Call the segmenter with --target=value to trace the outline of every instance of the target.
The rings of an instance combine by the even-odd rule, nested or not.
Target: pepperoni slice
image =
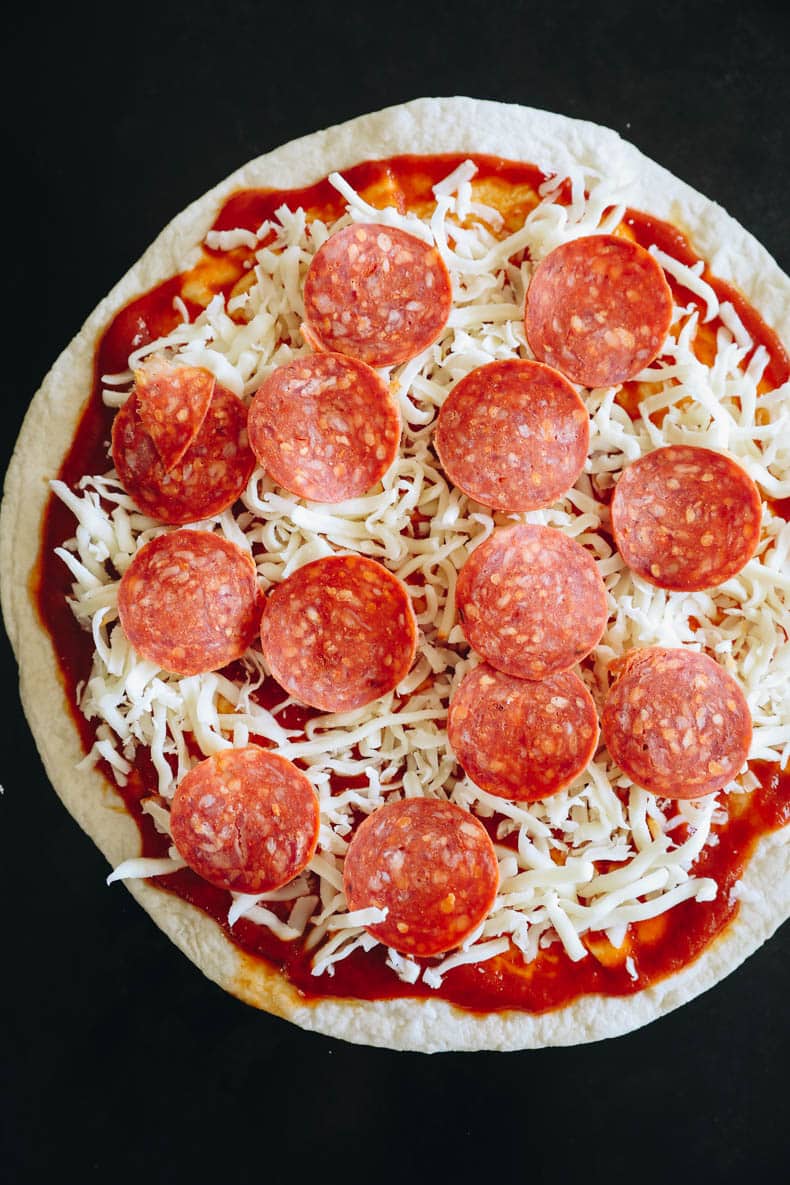
[[[247,411],[241,400],[217,383],[201,428],[179,463],[167,471],[154,442],[141,419],[136,400],[132,395],[116,414],[112,431],[112,454],[116,469],[125,488],[143,512],[165,523],[176,525],[194,522],[217,515],[234,503],[243,491],[255,466],[255,458],[247,440]]]
[[[555,529],[529,524],[520,524],[496,531],[472,552],[459,573],[456,589],[456,603],[463,631],[470,645],[495,668],[523,679],[539,680],[568,669],[588,654],[601,638],[608,615],[606,590],[593,558],[580,544]]]
[[[354,835],[345,857],[343,875],[346,898],[351,911],[372,907],[388,910],[385,921],[365,927],[381,942],[405,954],[429,957],[458,947],[490,912],[498,887],[498,866],[492,842],[479,820],[451,803],[433,799],[413,798],[381,806],[364,820]]]
[[[762,505],[758,488],[742,468],[727,456],[700,447],[673,445],[648,453],[625,470],[618,483],[611,502],[612,531],[618,549],[631,570],[657,587],[673,590],[693,591],[712,588],[735,576],[753,556],[759,541]]]
[[[589,420],[584,404],[570,383],[551,367],[525,360],[517,359],[493,362],[473,370],[453,388],[440,410],[434,440],[436,450],[447,475],[463,492],[484,505],[505,511],[525,511],[552,504],[575,483],[583,468],[589,445]]]
[[[255,894],[270,891],[285,885],[307,866],[315,851],[319,832],[319,808],[317,798],[309,779],[288,760],[277,754],[252,745],[243,748],[225,750],[200,762],[183,778],[173,797],[170,820],[173,842],[189,866],[203,879],[223,889]]]
[[[616,679],[603,706],[602,731],[609,752],[621,769],[638,785],[660,796],[672,798],[695,798],[720,789],[736,775],[748,757],[753,727],[745,698],[737,682],[712,659],[695,651],[652,647],[633,651],[613,666]]]
[[[118,594],[118,611],[123,631],[138,655],[177,675],[188,676],[218,669],[240,657],[255,638],[262,609],[262,599],[257,582],[255,566],[249,553],[222,537],[207,532],[182,530],[156,537],[138,551],[121,579]]]
[[[484,663],[467,673],[450,702],[447,736],[461,766],[477,786],[496,796],[522,801],[537,801],[569,786],[591,760],[598,742],[598,722],[594,701],[580,678],[569,670],[540,681],[528,681],[505,674]]]
[[[614,385],[631,379],[659,355],[671,323],[673,306],[672,295],[664,273],[655,258],[637,243],[614,236],[600,235],[575,239],[552,250],[538,266],[527,291],[525,319],[526,339],[537,358],[555,367],[574,382],[590,387]]]
[[[399,229],[377,224],[354,224],[334,233],[315,254],[305,279],[304,296],[308,340],[330,351],[337,351],[378,367],[402,363],[418,355],[439,337],[449,317],[453,299],[449,273],[436,247]]]
[[[176,366],[161,357],[150,357],[135,373],[134,394],[141,423],[153,442],[166,473],[180,462],[198,434],[210,405],[215,386],[215,377],[205,369],[189,366]]]
[[[344,712],[366,705],[393,689],[409,671],[416,653],[417,628],[411,601],[405,586],[379,563],[358,555],[335,555],[304,564],[268,595],[261,624],[261,640],[264,656],[276,681],[291,695],[306,704],[330,712]]]
[[[276,482],[298,496],[320,502],[335,503],[364,494],[379,481],[396,458],[400,436],[400,418],[397,403],[378,374],[363,362],[333,352],[297,359],[273,371],[258,390],[249,409],[248,428],[250,444],[258,460]]]

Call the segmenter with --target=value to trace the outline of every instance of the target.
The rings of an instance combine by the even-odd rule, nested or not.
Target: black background
[[[234,1181],[433,1179],[728,1182],[779,1172],[787,1151],[789,931],[785,929],[716,989],[646,1029],[614,1041],[568,1050],[427,1057],[360,1048],[310,1034],[239,1004],[202,977],[119,887],[104,888],[104,861],[49,789],[16,698],[16,671],[6,642],[2,649],[4,699],[0,813],[3,940],[4,1175],[8,1181]],[[299,135],[422,94],[467,94],[541,107],[608,125],[738,217],[788,269],[787,208],[790,20],[781,3],[558,3],[384,3],[171,3],[15,5],[4,17],[7,60],[1,73],[5,212],[0,250],[7,308],[3,320],[3,469],[32,392],[89,312],[173,215],[242,162]]]

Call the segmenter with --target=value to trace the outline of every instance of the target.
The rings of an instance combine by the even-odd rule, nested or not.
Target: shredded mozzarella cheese
[[[694,862],[725,820],[727,793],[752,787],[749,781],[693,803],[664,804],[628,782],[603,749],[569,789],[538,803],[507,802],[481,791],[457,766],[447,741],[446,712],[452,691],[475,662],[454,617],[456,575],[470,552],[505,521],[529,521],[561,529],[593,552],[609,593],[610,622],[583,676],[600,705],[610,662],[637,645],[685,646],[709,650],[742,684],[755,722],[751,757],[786,763],[790,758],[790,649],[788,621],[790,526],[766,506],[759,552],[735,578],[708,592],[670,594],[635,577],[607,541],[608,509],[598,496],[610,490],[623,466],[655,447],[672,443],[704,444],[733,454],[770,499],[790,496],[790,390],[757,395],[768,357],[699,273],[654,248],[659,263],[702,302],[705,323],[720,315],[713,364],[704,366],[693,351],[701,317],[697,305],[675,310],[674,331],[660,360],[642,372],[640,416],[633,421],[616,400],[616,387],[583,392],[592,423],[589,460],[577,486],[550,508],[507,517],[474,503],[445,480],[430,449],[434,419],[452,385],[473,368],[495,360],[531,356],[523,331],[524,293],[534,266],[552,248],[578,236],[615,230],[626,208],[600,175],[580,171],[569,177],[570,204],[558,201],[562,178],[551,178],[520,230],[501,238],[502,216],[474,199],[475,166],[467,161],[435,187],[436,210],[428,220],[368,206],[338,173],[329,178],[348,203],[346,213],[331,227],[283,207],[256,231],[209,232],[207,246],[226,251],[242,247],[252,252],[247,285],[228,300],[215,295],[192,323],[180,298],[181,323],[171,334],[134,351],[127,372],[104,376],[106,404],[120,406],[136,365],[153,351],[206,368],[231,390],[248,399],[273,368],[304,354],[302,284],[312,256],[332,232],[352,222],[384,222],[436,244],[451,273],[455,305],[442,339],[411,361],[382,375],[393,385],[405,423],[400,454],[377,489],[343,504],[325,505],[299,500],[256,469],[237,509],[195,526],[218,532],[254,553],[262,587],[267,590],[303,564],[342,548],[375,557],[409,585],[420,630],[417,664],[396,691],[355,712],[318,716],[298,735],[277,720],[290,699],[267,711],[253,697],[267,673],[256,649],[245,655],[240,685],[216,673],[180,679],[137,657],[117,622],[117,581],[140,547],[167,528],[140,513],[113,472],[82,478],[76,490],[51,483],[77,520],[76,534],[57,550],[73,577],[71,609],[94,641],[93,669],[79,696],[82,713],[99,724],[88,764],[103,758],[123,786],[139,746],[149,749],[158,780],[158,827],[167,831],[167,801],[195,760],[186,742],[191,736],[203,756],[262,737],[305,769],[319,796],[321,815],[319,846],[308,870],[283,891],[254,897],[234,893],[227,921],[263,925],[285,940],[305,936],[314,975],[333,974],[336,962],[378,943],[364,927],[384,918],[376,909],[347,913],[341,870],[356,813],[367,814],[392,797],[423,795],[450,800],[484,818],[498,817],[501,883],[491,914],[461,950],[426,966],[389,949],[385,962],[402,981],[438,988],[451,968],[510,953],[527,962],[558,941],[573,961],[588,957],[585,934],[604,930],[614,950],[622,948],[628,924],[663,913],[682,900],[712,900],[716,882],[692,873]],[[108,879],[157,876],[184,866],[174,848],[168,860],[127,860]],[[332,778],[361,776],[368,785],[333,793]],[[293,901],[286,921],[269,906]],[[628,975],[638,974],[622,950]]]

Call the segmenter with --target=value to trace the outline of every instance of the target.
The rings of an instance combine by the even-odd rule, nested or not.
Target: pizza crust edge
[[[421,99],[377,112],[292,142],[243,166],[179,214],[99,305],[51,369],[30,405],[6,478],[0,530],[0,589],[7,629],[19,664],[22,702],[51,783],[68,810],[113,865],[140,853],[139,829],[108,782],[97,771],[74,769],[83,754],[59,676],[56,657],[29,593],[39,547],[41,519],[49,496],[48,482],[57,473],[91,387],[96,336],[121,307],[182,267],[185,256],[202,241],[226,195],[241,187],[299,188],[366,159],[409,153],[476,152],[529,161],[556,171],[571,163],[584,164],[622,183],[625,203],[669,221],[687,233],[716,275],[735,284],[780,336],[790,341],[790,282],[765,249],[727,213],[605,127],[534,109],[462,97]],[[309,1029],[354,1042],[414,1051],[503,1050],[582,1043],[622,1034],[649,1022],[709,989],[755,951],[790,914],[790,827],[762,839],[743,876],[746,893],[735,919],[691,966],[628,997],[588,996],[539,1016],[516,1011],[474,1014],[439,999],[402,998],[372,1002],[335,998],[308,1003],[280,974],[232,944],[212,919],[180,899],[140,880],[125,884],[158,925],[209,978],[248,1003]]]

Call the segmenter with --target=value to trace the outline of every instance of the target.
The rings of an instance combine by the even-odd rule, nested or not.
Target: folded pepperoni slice
[[[695,798],[720,789],[736,775],[748,757],[753,727],[746,699],[736,681],[707,655],[688,650],[651,647],[632,651],[614,667],[615,679],[605,702],[602,718],[603,737],[613,759],[636,784],[657,795],[672,798]]]
[[[170,820],[173,842],[189,866],[203,879],[223,889],[254,894],[271,891],[285,885],[307,866],[315,851],[319,832],[319,807],[315,792],[307,777],[288,760],[277,754],[253,745],[220,752],[200,762],[183,778],[173,797]]]
[[[438,338],[449,317],[453,299],[449,273],[436,247],[399,229],[377,224],[354,224],[334,233],[315,254],[306,277],[304,286],[307,338],[315,346],[349,355],[377,367],[402,363],[418,355]]]
[[[251,555],[222,537],[207,532],[182,530],[156,537],[137,552],[121,580],[118,592],[118,611],[123,631],[138,655],[177,675],[188,676],[218,669],[241,656],[256,636],[263,604]]]
[[[194,522],[217,515],[234,503],[243,491],[255,466],[255,458],[247,439],[247,411],[241,400],[217,383],[200,430],[179,462],[168,471],[140,415],[136,398],[132,395],[116,414],[112,431],[112,455],[121,483],[143,512],[165,523],[176,525]]]
[[[440,410],[433,442],[448,478],[468,495],[484,505],[505,511],[525,511],[552,504],[575,483],[583,468],[589,445],[589,420],[584,404],[570,383],[554,369],[532,361],[517,359],[493,362],[473,370],[453,388]]]
[[[498,886],[498,867],[492,841],[479,821],[461,808],[441,800],[415,798],[384,805],[368,816],[355,833],[345,856],[343,875],[346,898],[351,911],[374,907],[388,910],[384,921],[366,927],[379,941],[403,953],[418,956],[435,955],[459,946],[487,915],[493,904]]]
[[[400,418],[397,403],[379,375],[363,362],[333,352],[299,358],[273,371],[258,390],[249,409],[248,428],[250,444],[259,462],[277,483],[298,496],[320,502],[335,503],[364,494],[379,481],[396,458],[400,436]]]
[[[598,719],[593,699],[578,675],[568,671],[535,682],[505,674],[484,663],[467,673],[450,702],[447,736],[461,766],[477,786],[496,796],[523,801],[536,801],[566,788],[583,771],[595,752],[598,739]]]
[[[593,558],[582,546],[558,530],[530,524],[521,524],[498,530],[474,550],[461,569],[456,586],[456,603],[463,632],[471,646],[496,669],[520,678],[536,680],[567,670],[588,654],[601,638],[608,615],[606,590]]]
[[[135,385],[133,395],[137,401],[137,409],[141,423],[153,442],[166,473],[179,463],[195,439],[203,423],[211,401],[215,386],[215,377],[205,369],[189,366],[176,366],[161,357],[154,356],[144,362],[135,373]]]
[[[597,235],[569,241],[552,250],[537,267],[526,294],[525,329],[530,348],[538,359],[558,369],[571,380],[590,388],[618,384],[632,378],[659,355],[671,323],[673,305],[671,291],[657,259],[636,243],[615,236]]]
[[[417,628],[407,588],[378,562],[356,555],[335,555],[303,565],[272,590],[267,599],[261,624],[262,651],[274,678],[291,695],[306,704],[330,712],[344,712],[366,705],[393,689],[409,671],[416,653]]]
[[[647,454],[626,469],[616,487],[611,504],[612,533],[619,551],[632,571],[660,588],[688,591],[709,589],[735,576],[753,556],[759,541],[762,506],[758,489],[746,472],[728,456],[697,446],[670,445]]]

